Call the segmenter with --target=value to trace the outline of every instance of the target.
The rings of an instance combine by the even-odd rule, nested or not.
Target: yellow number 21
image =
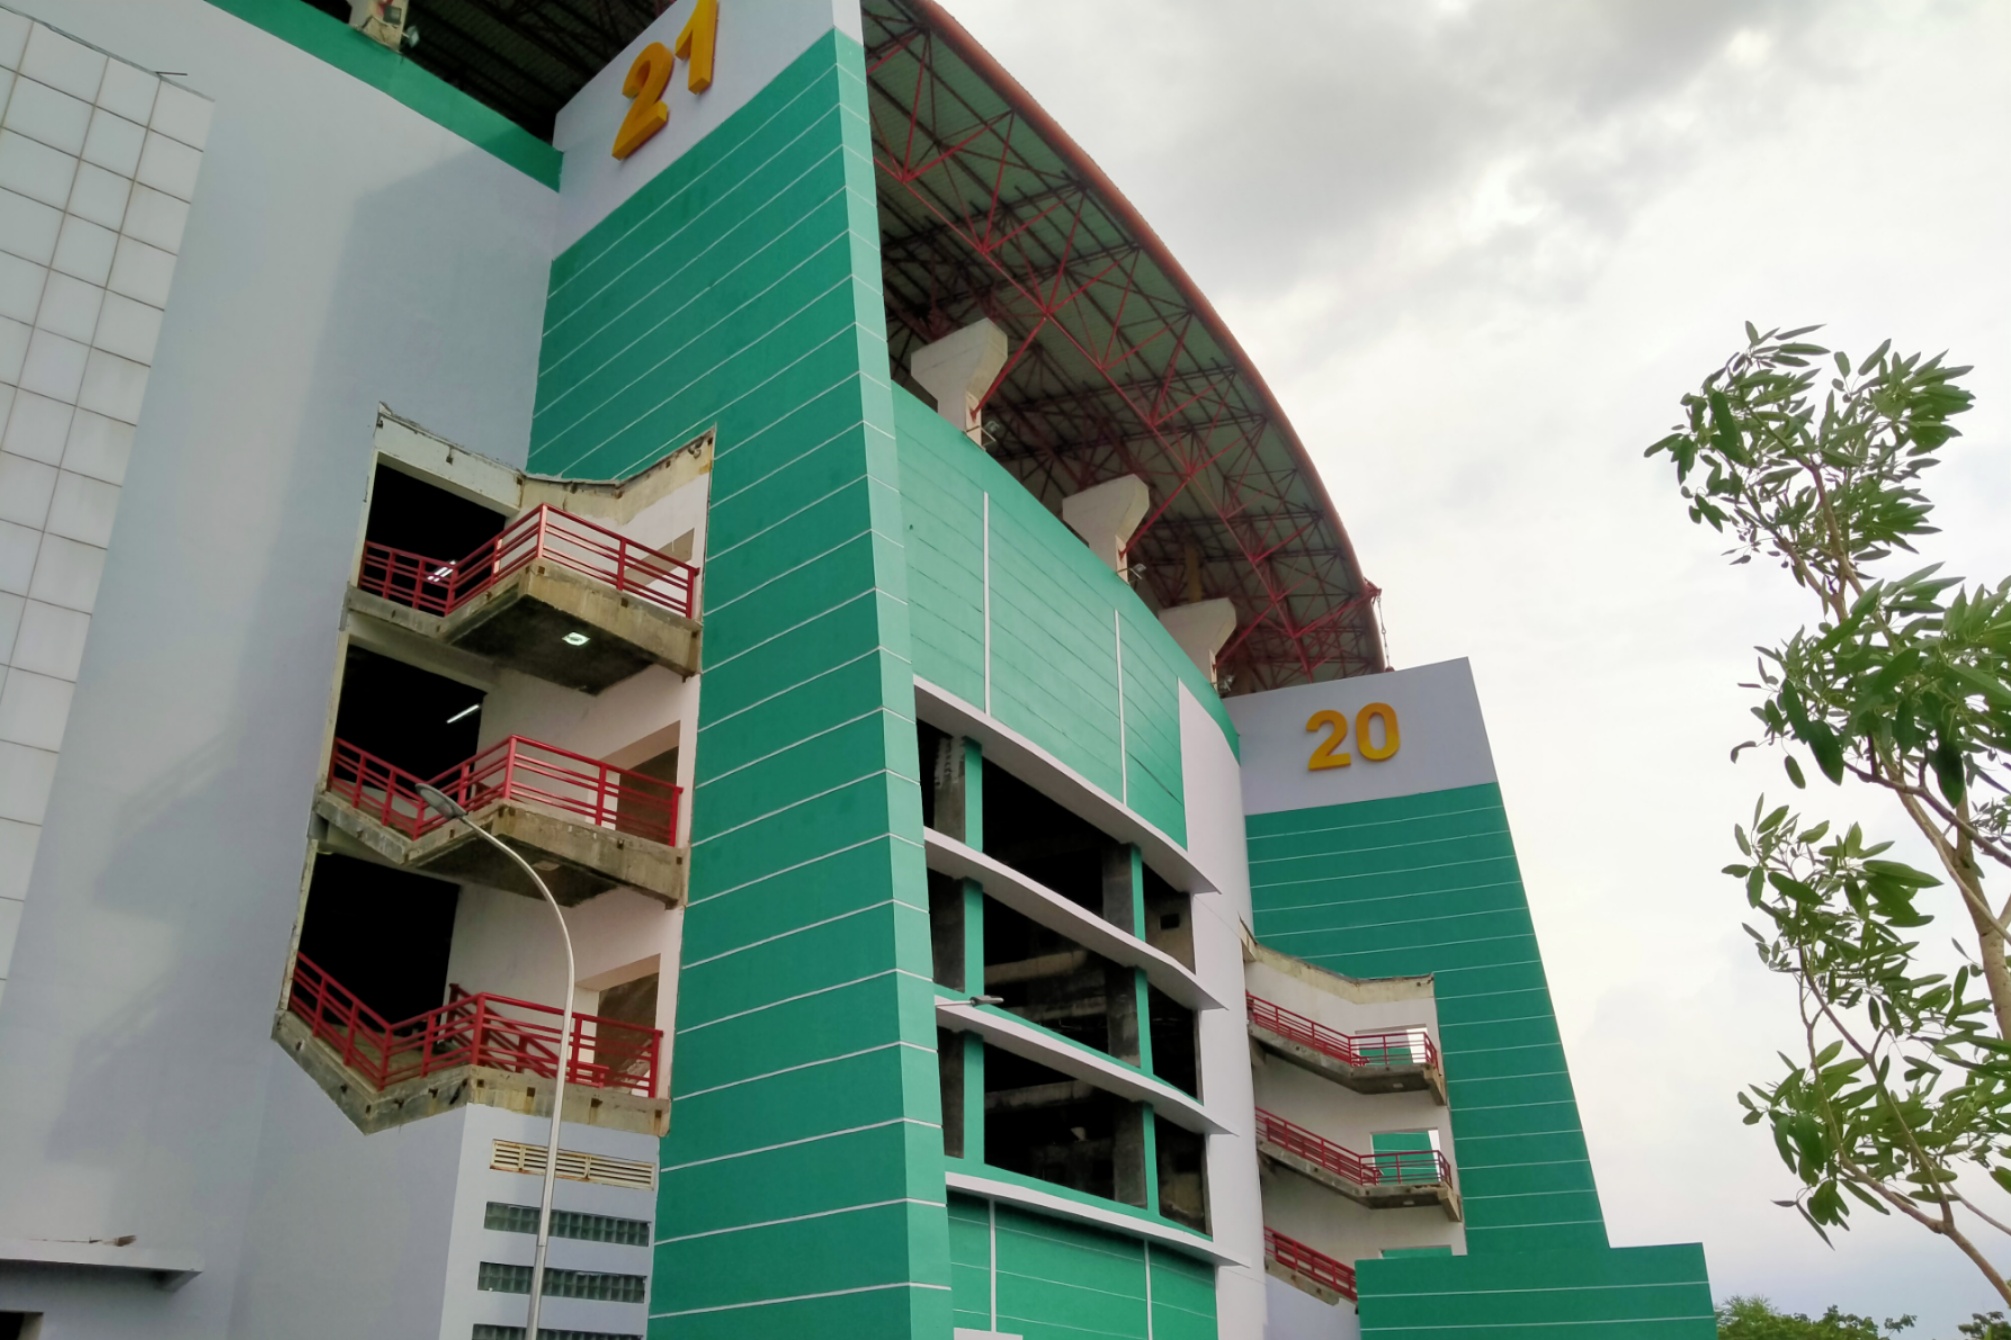
[[[1397,714],[1392,706],[1377,702],[1365,705],[1356,716],[1354,727],[1359,750],[1364,760],[1370,762],[1384,761],[1394,756],[1400,748],[1400,734]],[[1307,720],[1305,729],[1310,733],[1324,729],[1329,733],[1315,749],[1308,762],[1308,771],[1315,771],[1352,766],[1353,756],[1339,748],[1349,734],[1349,722],[1343,713],[1329,709],[1316,712]],[[1382,741],[1377,742],[1371,729],[1373,723],[1381,726]]]
[[[625,78],[622,93],[632,101],[613,142],[612,156],[625,160],[666,126],[670,111],[662,99],[678,57],[687,61],[687,89],[694,94],[705,92],[713,81],[718,19],[718,0],[695,0],[694,10],[676,40],[675,56],[661,42],[652,42],[639,53]]]

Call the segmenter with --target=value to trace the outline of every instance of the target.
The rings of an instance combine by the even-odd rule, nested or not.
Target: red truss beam
[[[1132,472],[1147,481],[1155,502],[1129,549],[1162,607],[1185,600],[1185,556],[1192,549],[1202,560],[1204,594],[1228,595],[1238,607],[1239,629],[1221,659],[1241,690],[1385,669],[1373,605],[1378,593],[1359,573],[1339,522],[1282,416],[1222,324],[1105,179],[932,0],[869,0],[868,61],[876,165],[881,184],[884,277],[895,355],[982,316],[999,323],[1013,341],[1009,360],[985,398],[988,415],[1005,429],[998,456],[1049,502],[1101,480]]]

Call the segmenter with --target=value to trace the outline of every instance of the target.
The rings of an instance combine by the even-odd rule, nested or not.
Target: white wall
[[[105,56],[13,11],[0,9],[0,993],[4,989],[44,814],[53,782],[161,322],[211,122],[210,100],[142,69]]]
[[[1265,1281],[1268,1304],[1267,1328],[1263,1333],[1265,1340],[1357,1340],[1362,1332],[1354,1303],[1345,1300],[1331,1306],[1276,1277],[1267,1277]]]
[[[379,399],[485,454],[521,464],[526,450],[557,195],[418,114],[202,0],[9,0],[18,8],[146,69],[187,71],[181,81],[215,102],[215,113],[123,485],[117,539],[105,560],[0,1016],[0,1237],[116,1237],[199,1253],[204,1272],[176,1294],[100,1276],[86,1289],[0,1271],[0,1309],[40,1310],[52,1292],[63,1294],[45,1336],[144,1333],[172,1340],[275,1333],[234,1327],[262,1127],[291,1118],[267,1093],[273,1069],[292,1066],[268,1038],[296,912],[306,828]]]

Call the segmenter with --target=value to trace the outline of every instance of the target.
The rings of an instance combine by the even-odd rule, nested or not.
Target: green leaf
[[[1794,756],[1787,756],[1784,760],[1786,772],[1793,785],[1799,789],[1805,789],[1806,783],[1801,769]]]

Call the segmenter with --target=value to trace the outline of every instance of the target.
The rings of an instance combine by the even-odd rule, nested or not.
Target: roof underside
[[[1237,626],[1220,658],[1226,691],[1242,692],[1385,670],[1372,586],[1363,579],[1338,518],[1289,423],[1220,319],[1119,193],[1071,140],[932,0],[867,0],[865,31],[891,359],[902,370],[912,350],[985,316],[1007,331],[1012,354],[984,406],[992,454],[1053,509],[1070,493],[1130,473],[1147,481],[1152,505],[1128,552],[1139,592],[1156,609],[1184,603],[1197,598],[1227,597],[1237,606]]]

